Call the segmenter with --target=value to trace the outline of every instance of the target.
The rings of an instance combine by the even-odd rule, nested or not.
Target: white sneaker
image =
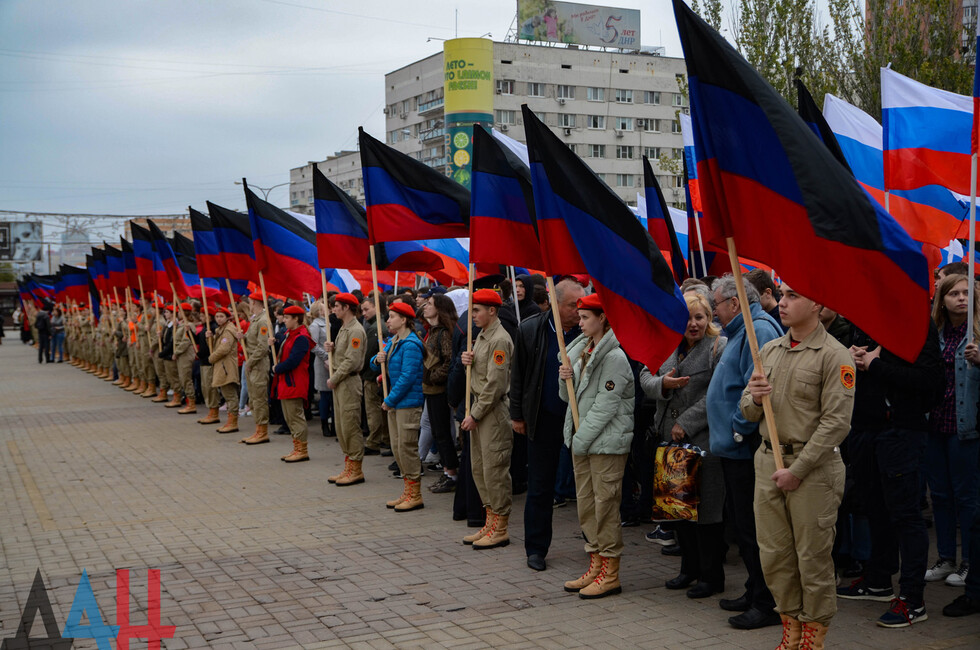
[[[430,450],[422,462],[425,464],[435,463],[440,461],[440,457],[438,453],[431,452]]]
[[[933,566],[926,571],[924,579],[928,582],[934,582],[943,580],[957,571],[956,563],[952,560],[940,558]]]
[[[965,587],[965,583],[970,565],[964,562],[960,564],[959,568],[955,571],[947,576],[945,580],[946,585],[957,587]]]

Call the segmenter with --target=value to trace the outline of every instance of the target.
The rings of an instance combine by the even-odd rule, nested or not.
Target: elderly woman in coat
[[[706,395],[713,371],[727,341],[712,320],[712,309],[704,295],[692,291],[684,295],[690,312],[688,324],[681,344],[653,375],[648,368],[641,369],[640,382],[645,394],[656,401],[657,405],[654,427],[660,441],[696,445],[707,453],[709,446]],[[697,522],[679,521],[675,525],[682,556],[680,575],[666,582],[667,589],[684,589],[698,582],[686,592],[689,598],[704,598],[724,591],[724,557],[722,512],[725,498],[724,483],[720,459],[709,454],[703,458],[699,478],[700,499]]]
[[[216,431],[220,433],[231,433],[239,431],[238,424],[238,391],[239,373],[237,353],[238,347],[238,330],[234,323],[230,321],[230,312],[221,306],[215,309],[215,322],[217,326],[213,333],[208,328],[205,336],[212,339],[212,351],[208,358],[212,368],[211,376],[212,386],[220,391],[227,405],[227,422]]]
[[[598,296],[591,294],[579,299],[577,305],[582,333],[569,346],[567,352],[570,364],[559,367],[559,395],[566,403],[569,399],[566,381],[571,378],[579,412],[579,426],[574,428],[570,408],[566,413],[564,428],[565,444],[572,452],[579,521],[586,539],[585,550],[590,556],[589,569],[580,578],[564,583],[565,591],[579,593],[580,598],[591,599],[620,593],[619,566],[623,545],[619,511],[622,497],[622,480],[633,435],[635,394],[633,374],[629,362],[609,324]]]
[[[323,307],[322,299],[314,302],[311,307],[309,315],[312,319],[308,329],[314,344],[313,351],[318,360],[313,363],[314,369],[313,378],[314,388],[319,394],[319,411],[321,423],[321,432],[325,437],[330,435],[329,420],[332,416],[333,401],[332,392],[329,388],[327,382],[329,378],[328,359],[329,355],[323,344],[327,341],[327,328],[330,327],[329,318]]]

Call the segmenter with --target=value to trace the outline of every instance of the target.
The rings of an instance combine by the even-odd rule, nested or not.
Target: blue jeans
[[[63,360],[64,356],[64,349],[65,331],[58,331],[53,334],[51,340],[49,357],[53,362],[56,351],[59,360]]]
[[[240,385],[241,389],[240,392],[239,411],[243,410],[248,405],[248,392],[245,369],[245,365],[243,364],[240,369]]]
[[[959,524],[963,554],[969,556],[970,540],[970,531],[976,509],[978,492],[978,459],[980,455],[980,439],[960,440],[957,435],[945,436],[931,432],[927,445],[926,454],[928,482],[932,499],[939,557],[955,561],[957,557],[956,544],[956,529]]]

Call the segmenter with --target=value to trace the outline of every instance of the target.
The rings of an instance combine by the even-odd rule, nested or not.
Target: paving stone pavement
[[[555,510],[555,536],[545,573],[528,570],[523,551],[523,497],[515,498],[510,547],[477,553],[459,541],[472,530],[451,519],[451,496],[424,492],[425,509],[396,515],[383,504],[402,488],[385,469],[389,458],[366,457],[364,485],[338,489],[325,481],[343,462],[336,441],[320,436],[316,420],[310,428],[310,462],[287,466],[278,459],[290,450],[289,436],[273,436],[273,443],[250,448],[236,443],[243,434],[222,435],[186,416],[134,396],[65,363],[37,365],[35,351],[8,338],[0,352],[0,639],[14,635],[37,569],[42,572],[59,626],[63,627],[84,569],[107,622],[115,625],[116,569],[131,569],[132,623],[144,624],[147,617],[147,569],[161,570],[163,624],[176,626],[174,638],[163,641],[166,648],[457,648],[772,648],[778,643],[779,628],[745,632],[729,628],[717,597],[695,602],[662,586],[678,571],[679,559],[664,556],[642,537],[650,527],[624,529],[623,595],[587,602],[563,591],[562,582],[579,575],[586,565],[573,506]],[[872,621],[885,610],[882,603],[842,602],[828,639],[832,646],[851,648],[963,648],[980,646],[980,616],[946,620],[939,610],[961,592],[942,585],[927,586],[930,620],[904,630],[881,630]],[[727,598],[739,596],[745,576],[734,548],[729,553]],[[95,648],[94,641],[78,640],[74,648]],[[242,418],[243,433],[252,423]]]

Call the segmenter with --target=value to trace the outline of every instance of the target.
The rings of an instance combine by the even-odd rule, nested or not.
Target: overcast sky
[[[0,210],[118,214],[163,214],[184,212],[188,204],[203,209],[205,200],[243,210],[242,190],[232,182],[246,176],[251,184],[267,187],[288,181],[289,169],[355,145],[358,125],[383,138],[384,73],[441,50],[441,42],[427,38],[452,38],[458,9],[458,37],[490,34],[502,41],[516,14],[515,0],[451,1],[362,0],[355,2],[311,0],[0,0]],[[681,54],[669,0],[644,0],[606,4],[642,9],[642,45],[665,45],[673,57]],[[272,191],[273,203],[286,204],[287,186]]]

